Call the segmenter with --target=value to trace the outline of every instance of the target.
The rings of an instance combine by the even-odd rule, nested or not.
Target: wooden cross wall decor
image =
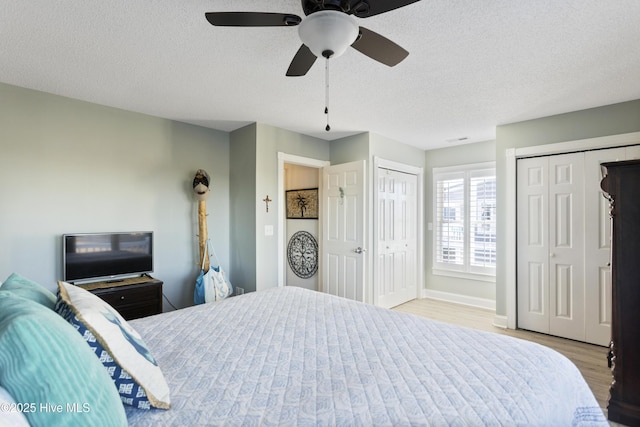
[[[269,202],[273,201],[269,198],[268,194],[265,199],[262,200],[265,202],[266,206],[266,211],[268,214],[269,210]]]

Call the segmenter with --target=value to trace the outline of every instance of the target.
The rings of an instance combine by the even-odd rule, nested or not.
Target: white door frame
[[[373,162],[373,181],[371,187],[373,194],[373,202],[369,207],[372,218],[372,249],[369,266],[374,266],[379,254],[377,250],[379,217],[377,207],[379,203],[379,197],[377,189],[377,184],[379,180],[379,168],[389,169],[417,176],[417,238],[416,271],[417,293],[416,298],[422,298],[424,290],[424,233],[423,229],[424,215],[424,194],[423,190],[424,180],[423,176],[424,172],[422,168],[384,159],[374,155]],[[371,293],[368,300],[365,288],[365,301],[370,301],[376,306],[378,302],[377,275],[375,268],[371,268],[370,271],[372,279],[371,284]]]
[[[493,324],[511,329],[516,329],[517,323],[517,298],[516,291],[517,277],[516,273],[517,251],[516,234],[517,236],[516,222],[517,212],[516,205],[517,185],[516,162],[518,158],[567,153],[640,144],[640,132],[629,133],[556,143],[520,148],[510,148],[506,150],[506,212],[505,253],[510,255],[505,256],[506,270],[506,319],[502,316],[496,316]]]
[[[285,185],[284,175],[285,173],[285,163],[317,168],[320,177],[322,167],[323,168],[330,165],[329,161],[314,159],[290,154],[282,152],[278,152],[278,196],[280,200],[277,206],[278,230],[278,287],[286,286],[286,258],[284,255],[285,251],[286,221],[286,208]],[[319,235],[322,235],[322,224],[319,220],[318,227]],[[319,186],[319,200],[322,200],[322,186]],[[318,271],[320,275],[321,270],[319,267]],[[318,256],[318,261],[322,258]],[[319,282],[321,285],[321,276]],[[319,249],[321,254],[321,246]]]

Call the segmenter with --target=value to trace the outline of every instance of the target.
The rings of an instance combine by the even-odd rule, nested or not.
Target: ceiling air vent
[[[468,137],[457,137],[459,138],[454,138],[446,139],[445,142],[450,143],[463,142],[469,139]]]

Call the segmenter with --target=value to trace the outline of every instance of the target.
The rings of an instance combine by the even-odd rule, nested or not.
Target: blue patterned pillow
[[[98,297],[79,287],[63,282],[59,282],[59,293],[54,310],[77,329],[105,367],[113,380],[124,403],[142,409],[159,408],[167,410],[170,406],[169,389],[161,370],[138,333],[108,304]]]

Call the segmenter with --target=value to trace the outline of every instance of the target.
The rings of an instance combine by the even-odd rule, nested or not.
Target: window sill
[[[432,274],[438,276],[445,276],[465,279],[479,281],[495,283],[496,281],[495,275],[472,273],[439,269],[432,269]]]

